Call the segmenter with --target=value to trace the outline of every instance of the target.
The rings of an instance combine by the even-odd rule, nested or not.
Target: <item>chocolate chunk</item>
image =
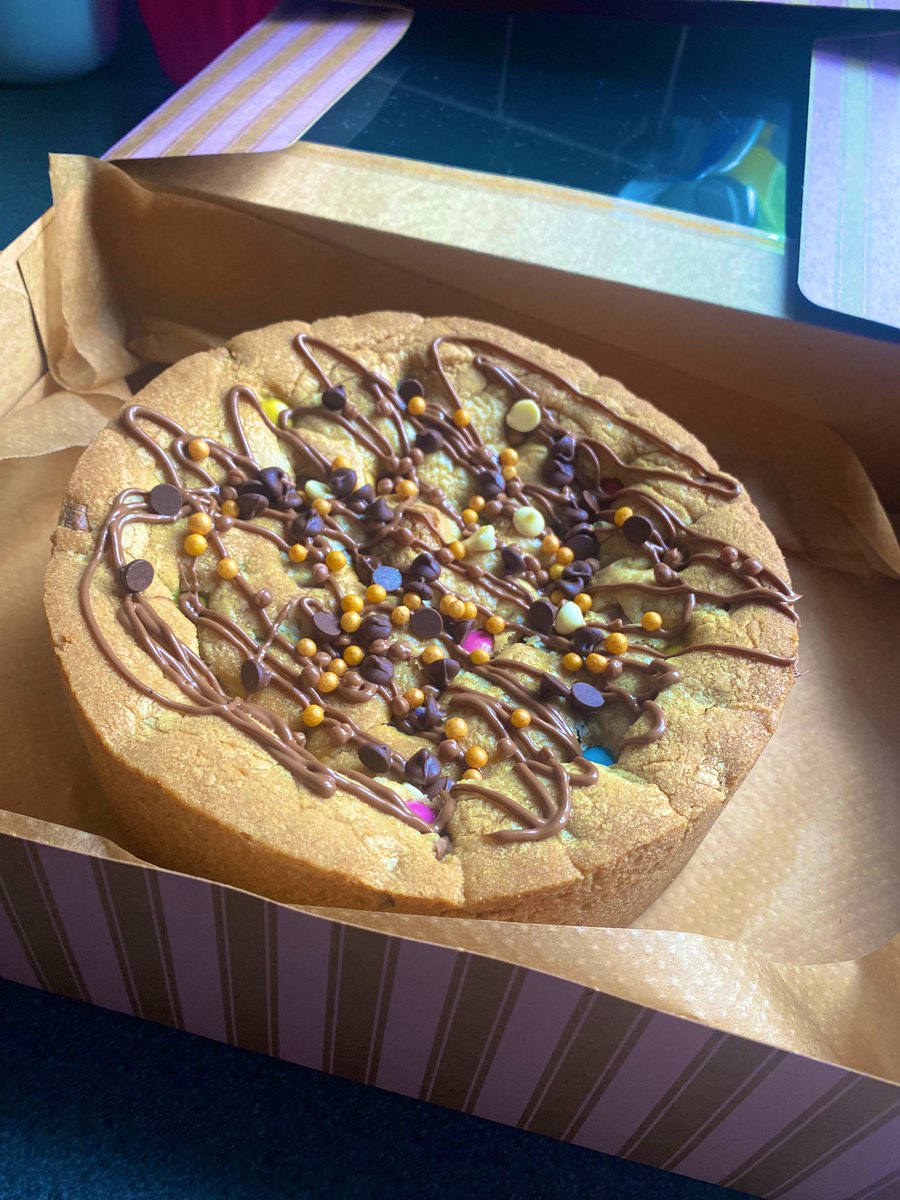
[[[441,575],[441,566],[429,552],[421,552],[413,561],[408,570],[410,576],[414,579],[421,579],[428,583],[435,581]]]
[[[571,484],[574,478],[574,466],[570,463],[548,457],[544,465],[544,479],[552,486],[561,488]]]
[[[364,743],[358,750],[358,755],[361,762],[366,768],[377,774],[383,774],[389,769],[392,759],[391,748],[385,743]]]
[[[410,632],[416,637],[422,640],[427,640],[437,637],[443,629],[442,615],[435,609],[424,605],[412,613],[409,624]]]
[[[584,490],[580,493],[579,502],[583,508],[587,510],[590,518],[595,518],[603,506],[595,492],[588,490]]]
[[[584,559],[595,556],[598,551],[598,543],[596,537],[591,533],[582,532],[573,535],[566,540],[566,546],[573,551],[577,559]]]
[[[386,524],[393,520],[393,513],[383,497],[379,497],[367,506],[364,512],[365,520],[373,524]]]
[[[527,611],[525,621],[528,626],[540,633],[549,633],[552,629],[556,614],[556,610],[553,604],[547,599],[540,599],[532,603]]]
[[[390,682],[394,675],[394,666],[388,657],[370,654],[363,659],[360,665],[359,672],[366,681],[379,685],[384,685]]]
[[[633,545],[638,546],[642,545],[652,536],[654,531],[651,523],[646,517],[634,515],[625,520],[621,527],[623,533],[627,541]]]
[[[510,545],[506,545],[501,548],[500,554],[505,574],[512,575],[522,574],[525,570],[525,560],[523,555],[517,547]]]
[[[390,637],[392,630],[392,625],[390,620],[386,615],[378,613],[371,613],[363,619],[358,631],[358,638],[367,644],[380,639],[386,639]]]
[[[258,476],[259,482],[264,490],[266,496],[273,501],[280,500],[287,488],[289,481],[287,474],[283,469],[276,467],[268,467],[260,470]]]
[[[588,522],[590,515],[586,509],[580,508],[576,505],[567,505],[563,510],[560,519],[562,526],[568,531],[572,531],[576,525],[582,524]]]
[[[304,502],[303,498],[294,486],[290,486],[285,492],[278,502],[277,507],[281,510],[285,511],[300,508]]]
[[[152,582],[154,577],[154,568],[147,560],[137,559],[126,564],[121,568],[120,577],[122,585],[126,591],[132,594],[137,594],[146,590]]]
[[[425,454],[431,454],[440,450],[445,442],[442,434],[436,430],[430,429],[419,431],[415,439],[415,446]]]
[[[329,480],[329,486],[334,496],[338,498],[342,498],[350,495],[356,487],[357,481],[357,475],[355,471],[349,468],[339,468],[331,473]]]
[[[182,505],[182,495],[180,489],[170,484],[159,484],[151,489],[148,499],[151,510],[158,515],[170,516],[177,516],[180,512]]]
[[[375,568],[372,575],[372,582],[384,588],[386,592],[390,594],[399,590],[402,586],[402,576],[399,570],[391,566],[382,565]]]
[[[584,580],[589,579],[593,573],[592,569],[587,561],[583,559],[576,558],[573,562],[565,566],[563,572],[563,578],[568,579],[577,579]]]
[[[255,478],[254,479],[241,481],[235,487],[235,495],[238,496],[248,494],[266,495],[263,486],[259,480]]]
[[[246,493],[238,497],[238,504],[241,518],[248,520],[260,517],[270,505],[266,497],[257,493]]]
[[[271,678],[270,673],[255,659],[249,659],[242,664],[240,674],[242,685],[248,693],[256,692],[266,687]]]
[[[570,695],[570,702],[582,712],[590,713],[598,711],[605,703],[603,695],[598,689],[587,683],[577,682],[571,686]]]
[[[568,696],[570,690],[567,684],[563,681],[548,673],[543,673],[540,678],[539,685],[539,695],[542,700],[555,700],[562,699]]]
[[[575,439],[570,435],[564,434],[555,440],[551,452],[556,459],[561,461],[570,462],[574,460],[576,448]]]
[[[437,757],[425,749],[420,749],[406,761],[404,774],[407,781],[414,786],[424,790],[434,785],[441,774],[441,766]]]
[[[398,394],[403,401],[408,403],[414,396],[424,395],[423,385],[416,379],[411,377],[404,380],[399,384],[397,390]]]
[[[503,476],[499,471],[491,470],[479,471],[475,478],[478,492],[488,499],[492,499],[504,492],[506,482]]]
[[[584,657],[596,650],[604,636],[603,631],[594,626],[584,625],[574,631],[571,638],[572,647],[575,652]]]
[[[580,581],[563,578],[555,582],[555,588],[561,592],[566,599],[571,599],[583,589]]]
[[[315,614],[312,619],[314,636],[317,643],[329,642],[338,637],[342,631],[338,620],[332,613],[322,611]]]
[[[424,601],[431,601],[433,594],[433,590],[431,586],[421,579],[413,579],[405,581],[405,590],[416,594]]]
[[[444,629],[451,638],[457,643],[461,643],[474,626],[474,621],[470,619],[463,619],[459,620],[451,618],[445,615],[443,618],[443,623]]]
[[[430,681],[442,692],[449,685],[459,672],[461,668],[459,662],[451,658],[441,658],[427,665],[426,672]]]
[[[342,410],[346,403],[346,393],[343,386],[330,388],[323,392],[322,399],[322,403],[326,409],[337,412]]]
[[[433,730],[444,723],[446,715],[438,705],[433,696],[428,696],[425,705],[415,708],[410,714],[410,722],[415,731],[422,732]]]
[[[373,485],[369,484],[365,484],[353,491],[349,498],[349,502],[353,504],[367,504],[373,501],[375,497],[375,491]]]

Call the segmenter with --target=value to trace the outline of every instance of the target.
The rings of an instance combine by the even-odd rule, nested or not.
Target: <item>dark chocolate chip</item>
[[[391,748],[385,743],[364,743],[358,750],[358,755],[361,762],[366,768],[377,774],[383,774],[389,769],[392,759]]]
[[[500,554],[505,574],[512,575],[522,574],[525,569],[525,562],[524,557],[520,550],[516,547],[511,545],[506,545],[501,548]]]
[[[596,493],[588,490],[583,490],[578,498],[580,503],[588,512],[590,517],[596,517],[603,506],[600,501]]]
[[[527,611],[525,619],[527,625],[538,632],[543,633],[549,633],[553,627],[556,614],[556,610],[553,604],[547,599],[539,599],[532,603]]]
[[[242,664],[240,673],[242,685],[247,692],[251,693],[256,692],[266,687],[271,678],[270,673],[255,659],[249,659]]]
[[[390,682],[394,675],[394,666],[388,657],[370,654],[363,659],[359,667],[359,671],[363,678],[372,684],[384,685]]]
[[[255,479],[242,481],[236,485],[235,492],[237,496],[248,494],[266,495],[263,486],[259,480]]]
[[[456,643],[460,643],[474,627],[474,621],[469,619],[454,619],[445,615],[443,618],[444,629],[447,633]]]
[[[634,515],[625,520],[621,526],[622,532],[628,542],[636,546],[642,545],[652,536],[654,531],[651,523],[646,517]]]
[[[408,759],[404,771],[405,779],[414,786],[424,789],[434,785],[441,774],[441,766],[437,757],[425,749],[421,749]]]
[[[576,555],[576,559],[584,559],[595,556],[598,551],[598,543],[596,537],[591,533],[586,533],[582,532],[573,535],[566,540],[566,546]]]
[[[293,486],[290,486],[276,504],[279,509],[285,511],[299,509],[305,501]]]
[[[590,579],[593,572],[588,562],[584,559],[576,558],[573,562],[565,566],[563,572],[563,578],[568,579]]]
[[[150,507],[154,513],[170,517],[178,515],[182,506],[182,495],[180,489],[170,484],[159,484],[151,489],[148,499]]]
[[[601,629],[588,625],[584,625],[575,630],[571,638],[571,644],[576,653],[584,657],[596,650],[604,635]]]
[[[413,579],[405,581],[405,590],[416,594],[424,601],[430,601],[433,595],[433,590],[431,586],[421,579]]]
[[[346,393],[343,386],[330,388],[323,392],[322,401],[324,407],[331,411],[341,411],[344,407],[346,403]]]
[[[123,587],[130,593],[137,594],[146,590],[152,582],[154,577],[154,568],[148,560],[136,559],[124,565],[121,569],[120,576]]]
[[[372,582],[384,588],[386,592],[390,594],[399,590],[402,586],[403,582],[401,572],[393,566],[382,565],[375,568],[372,575]]]
[[[339,468],[331,473],[329,480],[329,486],[334,496],[338,498],[342,498],[350,495],[356,487],[357,481],[357,475],[355,471],[349,468]]]
[[[461,668],[459,662],[451,658],[441,658],[427,665],[426,672],[430,681],[441,691],[446,689],[459,672]]]
[[[441,575],[441,566],[429,552],[423,552],[415,557],[409,568],[409,575],[414,579],[421,579],[429,583],[434,581]]]
[[[363,619],[358,631],[358,638],[366,644],[377,640],[390,638],[392,630],[392,624],[388,617],[379,613],[371,613]]]
[[[555,582],[555,588],[561,592],[565,598],[571,599],[582,590],[582,585],[580,581],[563,578]]]
[[[543,673],[540,678],[539,685],[539,695],[542,700],[556,700],[566,698],[569,694],[569,687],[565,682],[548,673]]]
[[[564,487],[570,484],[574,478],[574,466],[570,463],[547,457],[544,466],[544,479],[553,487]]]
[[[624,486],[620,480],[612,478],[601,481],[601,489],[605,495],[610,496],[617,494]]]
[[[248,520],[260,517],[270,505],[266,497],[257,493],[245,493],[239,497],[237,501],[241,518]]]
[[[355,504],[369,504],[375,497],[375,491],[373,485],[369,484],[365,484],[353,491],[349,498],[350,503]]]
[[[366,521],[375,524],[385,524],[393,520],[393,513],[391,509],[387,504],[383,497],[380,497],[367,505],[364,514]]]
[[[397,390],[399,396],[403,401],[408,403],[415,396],[424,395],[422,385],[416,378],[409,378],[404,380],[398,385]]]
[[[560,519],[562,525],[566,530],[571,531],[577,525],[588,522],[589,516],[590,515],[588,511],[575,505],[567,505],[563,510]]]
[[[444,439],[442,434],[436,430],[427,429],[419,432],[415,439],[415,446],[425,454],[430,454],[435,453],[441,449],[444,443]]]
[[[411,614],[409,625],[410,632],[416,637],[422,640],[427,640],[437,637],[443,629],[442,615],[435,609],[424,605]]]
[[[506,481],[500,471],[490,470],[479,471],[476,477],[477,491],[489,500],[501,494],[505,489]]]
[[[574,460],[576,447],[575,439],[571,435],[565,434],[555,440],[551,452],[555,458],[561,461],[570,462]]]
[[[342,632],[341,627],[336,617],[328,612],[318,612],[312,617],[312,622],[315,640],[320,644],[331,641],[339,636]]]
[[[660,562],[654,565],[654,578],[657,584],[664,586],[671,585],[677,579],[676,572],[664,562]]]
[[[285,471],[277,467],[268,467],[260,470],[257,477],[267,497],[273,501],[279,500],[285,492],[290,481]]]
[[[417,707],[410,714],[410,723],[416,731],[421,732],[433,730],[444,723],[446,715],[438,705],[433,696],[429,696],[424,706]]]
[[[605,703],[603,695],[598,689],[587,683],[577,682],[571,686],[570,695],[570,701],[577,708],[583,712],[592,713],[600,709]]]

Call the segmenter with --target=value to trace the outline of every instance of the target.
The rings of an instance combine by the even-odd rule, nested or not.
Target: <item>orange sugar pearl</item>
[[[501,474],[505,480],[509,481],[518,477],[518,473],[517,468],[513,465],[501,466]]]
[[[349,594],[342,597],[341,606],[343,612],[360,612],[364,606],[364,601],[362,597],[356,594]]]
[[[429,645],[422,651],[421,660],[425,665],[429,665],[445,657],[444,651],[442,647],[437,645]]]
[[[460,560],[465,558],[466,554],[466,548],[463,542],[458,540],[455,540],[449,544],[449,548],[455,559]]]
[[[386,590],[382,585],[376,584],[370,584],[366,589],[366,600],[371,603],[382,603],[386,598]]]
[[[470,767],[463,772],[461,778],[465,780],[478,781],[484,779],[481,771]]]
[[[486,502],[485,498],[481,495],[475,494],[469,498],[468,507],[478,512],[480,512],[484,509]]]
[[[420,416],[425,412],[426,404],[424,397],[420,396],[413,396],[407,403],[407,411],[414,417]]]
[[[365,656],[363,649],[359,645],[352,644],[345,648],[342,657],[348,666],[354,667],[360,664]]]
[[[328,665],[328,671],[340,677],[344,675],[348,668],[347,663],[341,658],[334,658]]]
[[[339,686],[340,680],[339,676],[335,673],[331,671],[326,671],[321,674],[318,685],[318,690],[326,694],[334,691]]]
[[[506,627],[506,620],[500,616],[492,615],[485,621],[485,628],[487,632],[493,635],[497,635],[503,632]]]
[[[486,648],[473,650],[470,655],[470,662],[475,666],[483,665],[489,661],[491,657],[490,653]]]
[[[600,674],[604,672],[608,665],[608,658],[597,653],[590,653],[586,659],[586,665],[589,671],[596,674]]]
[[[345,554],[338,550],[332,550],[327,553],[325,557],[325,565],[333,572],[337,572],[343,569],[347,564],[347,560]]]
[[[362,620],[360,612],[343,612],[340,620],[340,624],[343,631],[347,633],[354,633],[359,629]]]
[[[197,557],[205,553],[208,548],[208,542],[204,536],[197,534],[189,534],[184,540],[183,547],[186,553],[192,557]]]
[[[604,641],[605,648],[612,654],[617,655],[622,655],[627,651],[629,643],[627,638],[623,633],[615,632],[607,635]]]
[[[563,656],[562,663],[565,670],[569,672],[576,672],[581,669],[583,662],[581,656],[574,652],[568,652]]]
[[[500,452],[499,459],[502,466],[515,466],[519,461],[519,453],[513,448],[505,448]]]
[[[471,422],[471,413],[466,408],[460,408],[455,411],[453,415],[453,423],[459,428],[466,428]]]
[[[574,553],[571,548],[567,547],[560,547],[555,553],[555,559],[558,564],[567,565],[574,561]]]
[[[420,608],[422,604],[422,598],[416,592],[408,592],[403,594],[402,601],[403,605],[413,612]]]
[[[562,604],[565,598],[563,592],[558,589],[554,589],[551,593],[550,599],[552,603],[558,605]]]
[[[465,720],[459,717],[454,717],[447,720],[445,724],[444,731],[446,738],[459,741],[465,738],[468,734],[468,726]]]
[[[292,544],[288,551],[288,556],[291,561],[295,563],[301,563],[305,561],[308,555],[308,551],[305,546],[299,543]]]
[[[520,708],[515,708],[510,715],[510,722],[516,728],[526,728],[532,723],[532,716],[526,709]]]
[[[420,688],[414,687],[409,687],[404,693],[404,698],[413,708],[421,706],[424,702],[425,698],[424,693]]]
[[[546,555],[555,554],[560,547],[560,542],[558,537],[554,534],[549,534],[542,540],[540,548],[541,552]]]
[[[641,619],[641,625],[644,630],[648,632],[655,632],[661,629],[663,623],[661,615],[655,611],[651,610],[643,613]]]
[[[326,516],[330,514],[332,510],[332,506],[331,501],[323,497],[318,497],[313,500],[312,507],[319,515]]]
[[[465,602],[456,597],[447,607],[447,615],[454,620],[460,620],[464,618],[465,614]]]
[[[548,574],[550,579],[555,581],[561,579],[563,574],[564,568],[562,564],[555,563],[548,569]]]
[[[331,461],[331,470],[347,469],[351,467],[351,460],[342,454],[338,454]]]
[[[445,615],[449,615],[449,605],[454,604],[458,597],[451,593],[446,593],[441,599],[439,606],[441,613]]]
[[[591,596],[588,593],[582,592],[576,594],[573,599],[575,604],[580,608],[583,613],[587,613],[591,610],[593,601]]]
[[[396,606],[391,612],[391,620],[394,625],[402,626],[408,623],[411,615],[410,610],[406,605],[401,604]]]
[[[201,461],[210,456],[210,448],[208,444],[204,439],[197,438],[190,441],[187,448],[190,458],[195,461]]]
[[[240,516],[240,509],[236,500],[227,500],[222,504],[221,509],[222,515],[233,518]]]
[[[209,515],[204,512],[194,512],[188,519],[188,529],[190,533],[205,535],[209,533],[213,527],[213,523]]]
[[[465,508],[461,514],[461,518],[464,524],[476,524],[478,520],[478,512],[472,508]]]
[[[324,711],[320,705],[310,704],[303,709],[302,716],[303,724],[310,728],[314,728],[321,724],[324,719]]]
[[[219,560],[216,570],[219,577],[223,579],[228,580],[235,578],[239,573],[239,567],[236,560],[230,557],[226,557]]]
[[[317,646],[314,640],[305,636],[297,641],[296,648],[298,654],[303,657],[312,657],[317,651]]]
[[[488,759],[488,755],[482,746],[472,746],[466,751],[465,760],[468,767],[476,769],[484,767],[487,763]]]
[[[620,527],[633,515],[633,510],[626,506],[621,506],[615,510],[613,518],[615,524]]]
[[[396,487],[396,494],[402,499],[408,499],[415,498],[418,494],[418,488],[414,482],[410,480],[401,480]]]
[[[469,620],[473,620],[477,619],[478,613],[477,605],[472,601],[466,601],[464,607],[464,619]]]

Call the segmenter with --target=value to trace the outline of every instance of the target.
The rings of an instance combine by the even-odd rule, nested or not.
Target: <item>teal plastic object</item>
[[[10,84],[41,84],[58,82],[88,74],[100,66],[110,57],[117,43],[119,26],[119,0],[0,0],[0,82]]]

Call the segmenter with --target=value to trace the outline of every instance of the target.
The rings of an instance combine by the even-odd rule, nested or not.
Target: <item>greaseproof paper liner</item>
[[[801,553],[791,559],[804,600],[800,672],[778,735],[681,877],[631,931],[575,929],[369,914],[341,914],[347,922],[503,959],[760,1040],[892,1079],[900,1078],[896,993],[900,903],[895,866],[900,839],[891,647],[896,618],[898,547],[873,490],[853,453],[832,432],[745,396],[568,332],[558,292],[544,320],[479,298],[479,270],[472,270],[470,290],[443,287],[424,241],[417,242],[413,273],[365,257],[362,237],[353,251],[298,233],[279,212],[269,220],[213,203],[145,189],[111,166],[68,160],[59,167],[56,217],[21,260],[53,374],[73,392],[117,393],[119,364],[212,343],[237,330],[279,319],[387,307],[488,317],[563,346],[627,380],[636,365],[655,402],[681,416],[750,487],[785,544]],[[7,501],[4,559],[16,565],[4,575],[0,707],[6,732],[4,778],[15,781],[3,803],[12,812],[116,841],[56,677],[40,601],[41,582],[58,501],[77,452],[59,447],[51,395],[18,413],[17,458],[0,462],[0,478]],[[10,814],[0,829],[33,839],[35,827]],[[48,844],[73,836],[45,825],[40,839]],[[91,841],[90,853],[108,854],[103,841]],[[483,219],[502,220],[500,208]]]

